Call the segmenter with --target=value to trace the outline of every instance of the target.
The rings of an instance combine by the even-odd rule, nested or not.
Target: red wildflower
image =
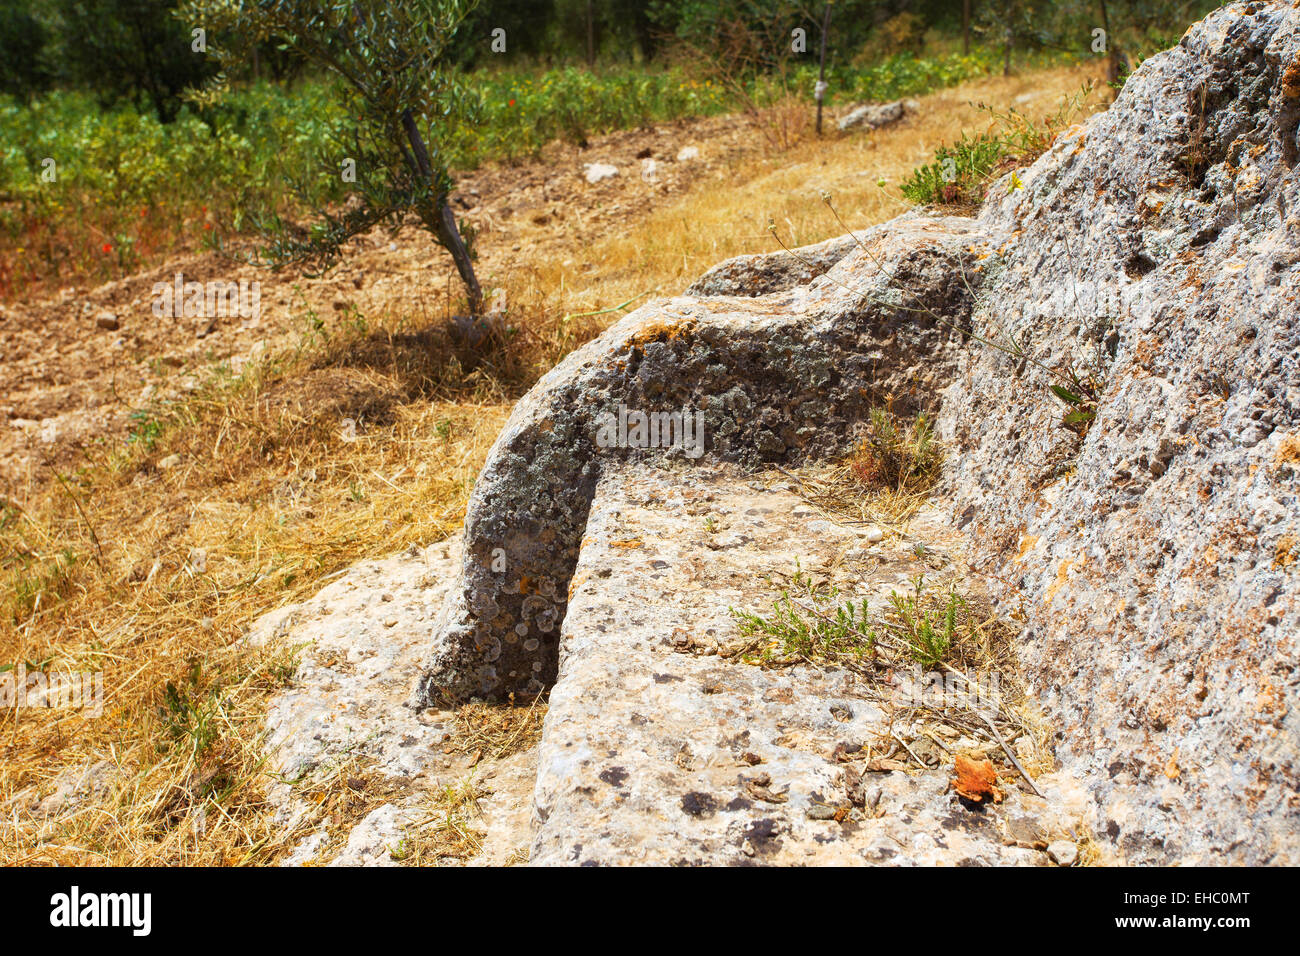
[[[105,253],[110,253],[112,250],[112,246],[108,243],[104,243],[101,250]]]
[[[508,106],[513,107],[515,106],[516,100],[512,98],[508,101]]]

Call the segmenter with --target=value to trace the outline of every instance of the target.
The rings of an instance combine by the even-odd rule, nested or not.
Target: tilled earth
[[[349,313],[407,315],[416,327],[451,316],[457,292],[450,258],[420,230],[406,227],[394,237],[380,230],[357,240],[352,256],[320,279],[285,270],[276,274],[209,251],[178,257],[163,265],[92,288],[70,287],[40,301],[0,303],[0,487],[16,492],[49,481],[52,469],[75,467],[87,445],[102,437],[122,437],[130,431],[132,412],[193,389],[206,369],[227,362],[234,373],[261,350],[277,350],[298,340],[312,314],[324,319]],[[702,178],[717,174],[741,155],[761,149],[760,119],[742,115],[683,121],[611,134],[583,148],[557,143],[547,148],[541,159],[516,165],[494,164],[460,176],[452,202],[458,216],[478,229],[479,277],[487,290],[517,270],[621,230]],[[262,311],[255,324],[233,317],[215,319],[157,318],[152,314],[154,283],[172,283],[177,272],[187,281],[259,281]],[[592,184],[584,176],[591,163],[613,164],[619,174]],[[561,263],[578,275],[597,272],[598,265],[567,258]],[[685,146],[698,150],[693,160],[676,160]],[[654,175],[642,175],[652,159]]]

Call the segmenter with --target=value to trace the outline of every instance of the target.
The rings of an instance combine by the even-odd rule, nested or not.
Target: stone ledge
[[[437,629],[433,651],[415,699],[418,704],[478,694],[535,693],[554,682],[565,599],[596,482],[608,465],[630,457],[688,460],[682,449],[600,448],[601,417],[625,408],[647,413],[701,412],[707,460],[754,464],[829,456],[847,448],[853,428],[871,406],[891,399],[899,410],[933,409],[940,390],[953,376],[966,343],[958,330],[972,305],[973,263],[971,220],[917,217],[863,235],[863,246],[809,286],[751,299],[705,300],[683,297],[640,309],[559,364],[520,402],[490,453],[467,510],[463,569]]]

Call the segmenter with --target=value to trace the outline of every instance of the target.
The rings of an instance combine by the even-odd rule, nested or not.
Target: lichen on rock
[[[940,384],[951,378],[964,343],[959,329],[936,321],[933,314],[960,318],[971,308],[974,254],[966,246],[967,222],[916,216],[905,229],[894,229],[878,257],[868,247],[848,256],[824,281],[753,299],[728,299],[725,305],[684,297],[645,306],[560,363],[521,402],[490,452],[468,508],[463,573],[448,602],[417,700],[537,691],[555,681],[560,624],[594,487],[607,462],[646,457],[689,462],[685,448],[600,447],[597,440],[602,419],[623,407],[649,414],[702,413],[704,446],[711,459],[751,465],[831,455],[847,448],[853,426],[873,404],[892,394],[904,405],[934,408]]]

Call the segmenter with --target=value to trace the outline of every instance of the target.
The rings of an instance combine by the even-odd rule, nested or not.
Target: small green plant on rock
[[[769,616],[731,608],[745,644],[727,655],[766,668],[821,664],[853,671],[866,691],[880,695],[913,716],[948,727],[952,737],[961,734],[983,736],[999,747],[1036,792],[1033,782],[1007,745],[1026,733],[1046,750],[1044,727],[1025,702],[1025,691],[1011,644],[1017,628],[996,618],[980,601],[970,599],[959,590],[956,577],[944,587],[929,587],[921,574],[914,577],[907,592],[892,591],[873,620],[866,600],[843,599],[835,586],[816,584],[798,568],[789,587],[780,593]],[[906,681],[900,684],[897,673],[918,666],[928,672],[943,671],[946,691],[935,700],[907,699]]]
[[[743,653],[742,658],[752,663],[779,666],[804,661],[854,666],[875,659],[881,645],[889,650],[888,657],[902,655],[928,669],[947,662],[956,645],[968,638],[976,638],[979,628],[969,604],[953,583],[940,595],[927,590],[923,577],[915,576],[910,593],[890,592],[886,613],[873,622],[867,600],[841,600],[839,589],[828,585],[817,586],[802,570],[797,570],[790,584],[774,602],[771,616],[730,608],[743,637],[763,645],[755,651]]]
[[[1062,426],[1082,437],[1087,433],[1088,428],[1096,415],[1097,399],[1095,392],[1081,381],[1076,382],[1077,391],[1055,383],[1049,387],[1054,395],[1068,406],[1069,410],[1063,416],[1061,422]]]
[[[870,411],[866,436],[851,459],[850,467],[853,477],[864,486],[887,487],[901,492],[914,493],[928,490],[938,477],[943,461],[942,449],[933,437],[933,429],[926,415],[920,414],[912,421],[902,421],[884,408],[876,407]]]
[[[938,147],[933,162],[917,168],[900,186],[903,196],[916,204],[973,205],[979,202],[993,174],[1007,156],[1006,146],[1000,138],[985,133],[968,138],[964,133],[961,139],[952,144]]]
[[[918,576],[913,579],[913,590],[911,594],[890,593],[889,599],[892,609],[896,633],[907,646],[909,654],[920,665],[927,668],[935,667],[947,659],[958,634],[958,629],[968,611],[968,603],[951,584],[945,597],[936,599],[925,593],[923,577]]]
[[[866,657],[874,653],[876,636],[869,623],[867,601],[836,603],[837,594],[834,589],[820,593],[805,587],[806,604],[792,598],[789,591],[783,592],[773,604],[773,614],[769,617],[731,609],[743,637],[759,639],[765,644],[758,653],[744,656],[749,662],[766,664],[792,662],[796,660],[835,662]],[[803,583],[796,574],[796,587]]]

